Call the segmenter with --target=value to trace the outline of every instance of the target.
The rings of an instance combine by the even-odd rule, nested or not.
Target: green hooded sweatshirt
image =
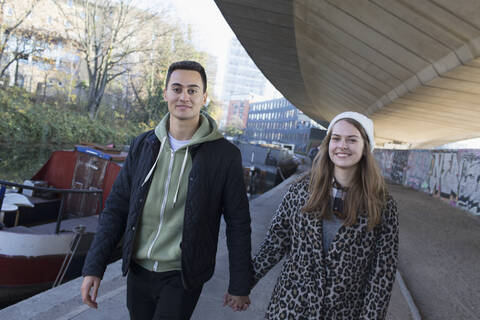
[[[192,164],[192,160],[189,150],[190,146],[219,139],[223,137],[218,131],[215,121],[203,112],[200,116],[200,125],[188,144],[173,152],[168,137],[169,113],[164,117],[155,129],[155,134],[162,143],[155,163],[147,176],[145,182],[153,174],[151,185],[148,193],[136,236],[134,258],[138,264],[151,271],[162,272],[174,270],[181,270],[181,250],[180,245],[182,237],[184,214],[188,185],[188,179]]]

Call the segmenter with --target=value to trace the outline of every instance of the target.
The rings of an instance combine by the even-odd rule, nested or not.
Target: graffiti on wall
[[[375,157],[380,166],[382,173],[382,174],[385,178],[389,179],[391,178],[391,174],[393,162],[394,150],[389,150],[385,149],[380,152],[375,151]]]
[[[448,199],[453,204],[455,204],[458,198],[460,163],[458,159],[460,155],[457,151],[437,151],[432,153],[432,164],[428,178],[429,182],[427,191],[431,194],[439,196],[444,199]]]
[[[405,179],[402,183],[409,187],[427,192],[429,192],[428,177],[429,171],[431,167],[431,154],[427,151],[420,151],[418,152],[409,152],[408,155],[407,165],[405,175]]]
[[[423,191],[447,201],[451,204],[467,210],[476,215],[480,215],[480,150],[393,150],[379,149],[375,151],[375,157],[380,167],[385,178],[397,183]]]
[[[400,184],[404,184],[404,179],[408,165],[408,151],[406,150],[399,150],[394,153],[393,157],[393,161],[390,175],[390,179],[395,182]]]
[[[480,151],[466,152],[462,155],[462,163],[460,179],[460,183],[458,201],[458,205],[463,208],[467,209],[467,210],[476,214],[480,214],[480,186],[479,188],[480,180]]]

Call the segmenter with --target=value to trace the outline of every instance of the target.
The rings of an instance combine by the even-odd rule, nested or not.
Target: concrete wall
[[[464,150],[398,150],[378,149],[374,152],[376,160],[379,164],[385,178],[397,183],[428,193],[449,202],[452,206],[457,206],[474,214],[480,216],[480,150],[476,149]]]

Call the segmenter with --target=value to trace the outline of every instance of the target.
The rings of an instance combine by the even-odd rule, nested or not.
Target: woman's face
[[[364,146],[364,141],[359,130],[352,124],[344,120],[340,120],[333,125],[331,138],[329,144],[329,156],[331,160],[337,168],[345,169],[354,168],[362,158]]]

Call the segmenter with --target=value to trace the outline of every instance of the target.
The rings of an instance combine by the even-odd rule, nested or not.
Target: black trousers
[[[156,272],[151,272],[132,262],[127,279],[127,306],[131,320],[189,320],[197,303],[203,287],[190,291],[185,290],[182,283],[180,271]]]

